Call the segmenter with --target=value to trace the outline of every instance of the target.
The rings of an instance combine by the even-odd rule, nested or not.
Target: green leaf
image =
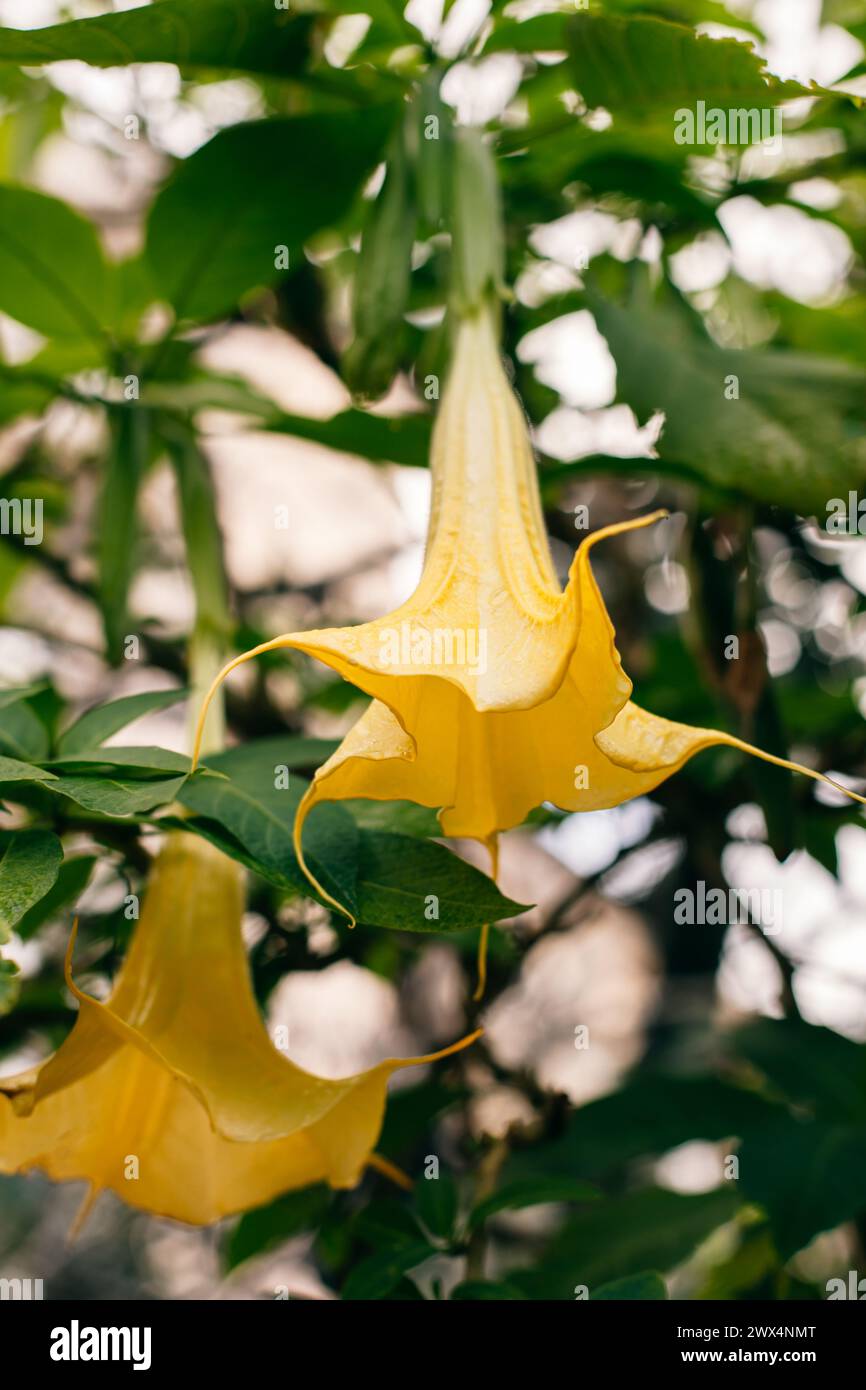
[[[48,751],[48,735],[44,724],[28,701],[29,696],[42,687],[33,687],[26,689],[0,691],[0,748],[15,758],[37,761],[45,757]]]
[[[46,687],[44,682],[24,687],[13,687],[0,690],[0,711],[5,711],[11,706],[42,692]]]
[[[47,337],[103,339],[108,310],[108,272],[93,225],[59,200],[23,187],[0,184],[0,309]]]
[[[451,1174],[446,1171],[435,1177],[421,1177],[415,1185],[415,1198],[418,1211],[422,1221],[431,1234],[442,1239],[447,1239],[452,1235],[458,1215],[458,1198],[457,1187]]]
[[[98,861],[95,855],[80,855],[65,858],[59,869],[54,885],[42,898],[21,917],[17,927],[17,934],[23,939],[30,939],[44,922],[58,915],[70,904],[76,902],[86,887],[94,867]]]
[[[764,1075],[773,1087],[792,1104],[806,1108],[823,1120],[866,1123],[866,1047],[825,1028],[813,1026],[800,1021],[762,1019],[736,1031],[728,1040],[736,1053]]]
[[[342,1289],[342,1299],[347,1300],[378,1300],[387,1296],[407,1272],[437,1253],[434,1247],[423,1241],[376,1253],[360,1262],[350,1273]]]
[[[396,832],[400,834],[422,837],[439,837],[442,833],[435,809],[410,802],[400,801],[379,802],[367,799],[360,798],[342,801],[341,805],[349,811],[361,829]]]
[[[343,374],[352,392],[377,400],[386,393],[400,365],[403,351],[404,316],[409,304],[412,252],[418,223],[405,120],[400,122],[389,147],[385,181],[376,199],[368,209],[355,272],[353,307],[354,339],[343,359]]]
[[[757,34],[762,31],[736,8],[732,8],[721,0],[605,0],[605,7],[608,11],[626,15],[648,10],[654,15],[685,24],[709,23],[734,24],[739,28],[749,30]]]
[[[805,1246],[820,1232],[827,1231],[866,1213],[866,1127],[803,1123],[793,1119],[779,1120],[774,1129],[746,1140],[739,1151],[739,1185],[742,1192],[767,1212],[780,1256],[785,1260]]]
[[[827,498],[847,494],[853,464],[844,452],[847,430],[828,393],[818,387],[822,375],[817,363],[812,385],[802,376],[794,385],[784,353],[725,351],[691,325],[687,315],[640,296],[626,308],[590,292],[589,304],[617,365],[617,397],[632,407],[642,422],[659,409],[666,415],[657,449],[662,468],[672,466],[713,486],[764,502],[826,517]],[[726,399],[726,380],[735,375],[739,383],[739,399]]]
[[[619,1091],[586,1104],[572,1117],[568,1134],[561,1146],[562,1167],[596,1176],[638,1158],[660,1155],[691,1140],[713,1141],[739,1138],[773,1122],[778,1110],[756,1093],[732,1086],[711,1077],[681,1078],[643,1072]]]
[[[85,712],[62,733],[58,741],[58,753],[64,757],[96,749],[115,733],[143,715],[168,707],[187,697],[188,692],[183,689],[145,692],[121,698],[93,708]]]
[[[215,778],[206,771],[190,778],[180,798],[183,804],[207,819],[219,823],[247,851],[263,875],[296,894],[312,895],[312,890],[296,859],[293,842],[294,818],[307,783],[301,777],[291,776],[287,787],[278,785],[278,768],[288,766],[280,750],[275,757],[274,740],[266,740],[261,747],[257,741],[207,759],[207,767],[224,775]],[[355,880],[357,861],[357,830],[349,815],[336,806],[325,806],[311,819],[305,832],[305,849],[311,868],[325,888],[356,915]]]
[[[262,421],[269,419],[274,411],[274,401],[267,396],[256,391],[242,379],[231,375],[195,370],[190,376],[180,380],[153,380],[142,383],[141,403],[158,412],[170,412],[176,415],[208,409],[222,410],[255,416]],[[180,430],[170,436],[169,423],[164,413],[159,421],[160,431],[174,442],[179,438]],[[190,364],[185,359],[176,365],[175,370],[187,370]],[[176,339],[172,344],[172,350],[177,352],[179,345]],[[179,423],[171,420],[172,427]]]
[[[414,174],[419,211],[422,218],[431,229],[438,229],[448,214],[448,193],[452,153],[453,111],[443,100],[441,94],[442,70],[432,65],[418,82],[411,110],[406,117],[411,150],[414,154]],[[438,123],[433,127],[432,117]],[[435,132],[436,138],[428,138]]]
[[[53,383],[30,380],[25,376],[4,364],[0,364],[0,380],[2,387],[0,394],[0,422],[5,424],[23,415],[40,415],[56,395]]]
[[[257,0],[171,0],[150,7],[75,21],[46,28],[24,30],[0,29],[0,62],[32,66],[73,58],[96,66],[109,67],[148,62],[173,63],[185,68],[237,69],[289,77],[304,65],[313,18],[289,13]]]
[[[20,983],[18,967],[11,961],[0,958],[0,1018],[11,1012],[17,1002],[20,995]]]
[[[23,830],[13,834],[0,864],[0,942],[8,940],[10,932],[30,908],[49,892],[56,880],[63,857],[62,843],[53,832],[45,830]]]
[[[465,1101],[466,1092],[433,1079],[410,1087],[402,1088],[389,1095],[378,1147],[381,1152],[396,1159],[421,1140],[439,1116],[450,1108]]]
[[[0,784],[19,782],[50,782],[54,780],[54,774],[20,760],[3,756],[0,756]]]
[[[317,879],[365,925],[423,932],[455,931],[516,915],[526,909],[503,896],[489,877],[458,858],[439,843],[380,831],[360,831],[346,810],[336,803],[315,808],[304,828],[305,857]],[[288,787],[278,786],[277,772],[291,756],[290,740],[269,739],[254,742],[207,759],[207,767],[224,775],[216,778],[204,770],[189,779],[178,799],[202,820],[192,819],[187,828],[204,836],[284,890],[313,897],[313,891],[296,859],[293,841],[294,817],[308,783],[292,773]],[[214,833],[214,823],[229,833],[226,838]],[[438,917],[428,915],[435,897]]]
[[[567,14],[560,12],[537,14],[523,20],[506,17],[497,19],[484,44],[485,53],[502,52],[526,52],[531,53],[564,51],[568,48],[567,29]]]
[[[88,750],[49,760],[46,765],[56,773],[82,771],[107,776],[118,772],[132,775],[139,774],[148,775],[155,772],[168,773],[188,773],[190,769],[190,758],[186,755],[157,747],[111,746]]]
[[[420,932],[454,931],[504,919],[527,910],[525,906],[504,897],[491,879],[440,845],[430,841],[384,832],[360,832],[357,874],[358,921],[368,925]],[[431,897],[436,899],[438,917],[428,918],[427,913]]]
[[[687,1258],[705,1238],[736,1214],[741,1200],[731,1185],[708,1193],[689,1196],[651,1187],[602,1202],[590,1204],[568,1222],[545,1252],[541,1268],[510,1273],[509,1277],[533,1298],[573,1299],[576,1286],[586,1285],[591,1291],[607,1283],[654,1268],[666,1273]]]
[[[568,50],[568,16],[564,11],[535,15],[522,21],[508,17],[496,19],[494,28],[484,44],[484,52],[509,51],[547,53]],[[626,15],[637,9],[648,8],[667,19],[688,24],[711,21],[730,24],[735,23],[739,28],[752,29],[753,25],[739,13],[734,18],[724,4],[711,0],[654,0],[650,7],[644,0],[605,0],[605,9]]]
[[[406,1204],[394,1198],[378,1198],[371,1201],[358,1215],[353,1225],[353,1234],[376,1250],[393,1250],[415,1245],[425,1237],[413,1214]]]
[[[276,268],[280,247],[287,247],[292,267],[300,257],[303,244],[315,233],[334,224],[345,214],[364,180],[379,158],[396,110],[391,106],[366,109],[363,121],[329,113],[271,119],[230,126],[185,160],[155,201],[149,221],[146,252],[158,294],[170,302],[179,318],[211,319],[231,309],[246,292],[272,284],[284,272]]]
[[[373,415],[361,409],[349,409],[327,420],[317,420],[301,416],[285,414],[273,417],[266,426],[269,430],[299,437],[338,451],[357,455],[375,462],[390,462],[416,467],[427,467],[431,434],[431,417],[420,413],[393,417]]]
[[[151,780],[124,780],[115,778],[63,776],[51,781],[51,790],[72,800],[85,809],[104,816],[123,818],[151,811],[174,801],[186,781],[185,777]]]
[[[263,738],[253,739],[244,745],[244,752],[234,748],[230,753],[207,756],[206,764],[230,776],[243,769],[243,780],[273,781],[275,769],[283,767],[291,772],[301,769],[315,769],[330,757],[339,745],[339,740],[283,734]],[[306,789],[306,780],[300,776],[295,782],[295,790],[299,793]]]
[[[709,1270],[697,1296],[708,1300],[729,1301],[744,1297],[760,1297],[763,1285],[768,1291],[771,1286],[764,1283],[779,1272],[779,1256],[774,1244],[771,1230],[764,1220],[755,1224],[744,1226],[739,1243],[729,1257],[716,1264]],[[797,1296],[789,1290],[788,1297]]]
[[[796,83],[764,78],[764,62],[749,45],[730,38],[717,39],[695,33],[692,28],[645,16],[619,17],[595,13],[575,15],[569,25],[571,68],[575,84],[590,108],[602,107],[637,121],[657,120],[669,124],[671,143],[674,136],[674,114],[678,108],[694,107],[699,99],[709,108],[769,108],[779,101],[807,94],[811,89]]]
[[[590,1292],[590,1301],[627,1300],[666,1300],[668,1296],[664,1280],[656,1272],[646,1271],[644,1272],[609,1282]]]
[[[225,1254],[226,1269],[231,1270],[249,1258],[263,1253],[299,1234],[313,1230],[319,1225],[332,1200],[332,1192],[324,1185],[316,1185],[287,1193],[269,1204],[243,1214],[228,1237]]]
[[[506,1210],[518,1210],[547,1203],[574,1202],[581,1203],[597,1199],[600,1195],[598,1189],[587,1183],[574,1179],[552,1177],[522,1180],[505,1186],[474,1208],[469,1219],[469,1229],[475,1229],[496,1213]]]

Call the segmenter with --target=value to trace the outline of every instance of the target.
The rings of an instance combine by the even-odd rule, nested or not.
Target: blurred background
[[[171,259],[156,243],[155,207],[222,130],[255,120],[329,113],[370,130],[371,110],[436,70],[447,116],[491,131],[503,193],[507,264],[506,351],[534,432],[553,556],[563,576],[583,533],[635,513],[666,505],[674,520],[598,548],[594,565],[639,702],[663,716],[721,728],[866,788],[866,538],[827,530],[834,499],[863,494],[866,424],[862,255],[866,241],[863,116],[866,5],[850,0],[590,5],[592,14],[662,18],[753,43],[773,76],[821,93],[786,96],[781,148],[676,148],[667,73],[647,61],[648,111],[582,94],[580,56],[517,32],[545,17],[543,4],[413,1],[406,7],[358,2],[294,12],[293,76],[226,62],[59,60],[41,64],[0,46],[0,180],[49,195],[92,225],[106,264],[124,267],[111,357],[79,331],[50,332],[50,314],[22,309],[0,226],[0,459],[5,495],[43,498],[46,536],[38,548],[11,534],[0,537],[0,683],[67,720],[99,701],[187,684],[185,649],[197,612],[176,440],[193,441],[215,503],[229,596],[225,619],[237,650],[280,632],[370,620],[408,598],[420,574],[428,504],[426,372],[438,370],[448,226],[421,223],[410,240],[412,274],[387,390],[353,392],[345,382],[361,236],[382,187],[388,151],[372,149],[342,204],[291,253],[290,271],[186,315],[161,283],[142,289],[140,265]],[[839,793],[718,749],[652,794],[611,811],[569,816],[545,807],[502,841],[500,889],[530,910],[494,931],[483,1041],[441,1080],[406,1075],[383,1148],[415,1174],[436,1154],[462,1199],[488,1182],[540,1182],[541,1201],[491,1217],[484,1258],[492,1297],[575,1297],[573,1289],[658,1271],[673,1298],[825,1297],[827,1279],[866,1266],[866,838],[860,810]],[[33,1178],[0,1178],[0,1271],[43,1279],[50,1298],[338,1297],[346,1276],[377,1249],[375,1230],[403,1199],[371,1177],[360,1191],[200,1231],[144,1217],[106,1194],[74,1244],[65,1238],[82,1193]],[[332,1077],[450,1041],[468,1027],[475,936],[345,931],[320,904],[288,896],[251,873],[246,937],[268,1027],[290,1022],[290,1056]],[[363,710],[363,697],[308,659],[285,653],[239,671],[228,686],[229,743],[300,734],[333,746]],[[2,947],[19,972],[0,1024],[0,1070],[8,1076],[50,1054],[75,1017],[59,971],[71,913],[65,902]],[[65,848],[96,857],[80,902],[90,990],[105,993],[125,941],[121,906],[156,840],[62,821]],[[778,921],[676,922],[674,893],[699,884],[773,893]],[[129,498],[110,510],[112,460],[130,472],[117,404],[130,380],[156,420]],[[0,24],[18,31],[142,8],[134,3],[0,0]],[[436,1251],[386,1296],[445,1296],[465,1278],[464,1260],[443,1226]],[[189,752],[190,711],[185,701],[146,715],[109,741]],[[542,1199],[559,1173],[599,1183],[605,1201],[578,1205]],[[76,233],[59,233],[36,248],[65,282]],[[206,225],[206,198],[189,182],[190,226]],[[123,635],[140,635],[138,660],[122,655]],[[27,814],[6,804],[4,832]],[[485,869],[476,846],[455,848]]]

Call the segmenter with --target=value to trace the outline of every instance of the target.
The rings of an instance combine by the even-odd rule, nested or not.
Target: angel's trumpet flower
[[[134,1207],[199,1225],[265,1202],[285,1190],[323,1181],[339,1189],[356,1185],[373,1155],[382,1123],[387,1083],[394,1070],[444,1056],[385,1061],[363,1073],[341,1080],[320,1079],[296,1066],[276,1049],[263,1026],[251,987],[241,933],[243,902],[240,868],[207,843],[186,832],[172,832],[154,865],[140,922],[110,999],[103,1005],[73,984],[67,957],[67,982],[81,1005],[75,1027],[54,1056],[35,1070],[0,1082],[0,1172],[40,1169],[54,1180],[85,1180],[93,1197],[108,1187]]]
[[[569,812],[609,808],[654,789],[696,753],[714,744],[726,744],[827,783],[825,775],[763,752],[726,733],[675,723],[646,712],[630,700],[632,684],[622,669],[611,622],[592,573],[589,555],[597,542],[664,517],[661,511],[605,528],[586,538],[574,559],[564,591],[558,582],[548,547],[528,426],[502,365],[492,312],[483,311],[458,323],[453,363],[434,428],[431,450],[432,506],[424,568],[418,589],[404,605],[380,620],[359,626],[280,636],[229,663],[213,687],[236,665],[264,651],[294,647],[317,657],[374,699],[332,757],[319,770],[298,811],[295,830],[298,854],[304,818],[318,801],[348,798],[403,799],[437,808],[445,835],[473,837],[494,849],[497,833],[521,823],[531,810],[546,800]]]

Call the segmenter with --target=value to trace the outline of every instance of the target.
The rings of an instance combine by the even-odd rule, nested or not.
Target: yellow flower
[[[303,821],[316,802],[348,798],[403,799],[437,808],[443,833],[477,839],[494,851],[498,833],[521,823],[531,810],[546,800],[569,812],[609,808],[652,790],[698,752],[714,744],[725,744],[826,782],[823,774],[767,754],[724,732],[681,725],[650,714],[630,701],[632,685],[622,668],[612,625],[590,567],[591,550],[601,539],[660,520],[664,511],[601,529],[582,542],[562,590],[549,553],[527,423],[502,366],[492,312],[483,311],[458,323],[450,375],[436,420],[431,447],[432,507],[423,575],[413,596],[389,616],[361,626],[282,635],[229,662],[210,692],[238,664],[264,651],[293,647],[318,658],[374,699],[332,757],[319,770],[298,811],[294,835],[300,859]]]
[[[388,1080],[395,1070],[445,1056],[384,1061],[367,1072],[341,1080],[318,1079],[282,1056],[267,1035],[252,992],[241,934],[243,899],[240,868],[207,843],[184,831],[170,835],[154,866],[139,925],[109,1001],[104,1004],[78,990],[70,976],[71,941],[66,980],[81,1005],[74,1029],[53,1057],[33,1071],[0,1082],[0,1171],[9,1173],[40,1169],[54,1180],[85,1180],[93,1197],[108,1187],[130,1204],[161,1216],[202,1224],[267,1201],[283,1191],[323,1180],[336,1188],[354,1187],[370,1162],[388,1166],[372,1154],[381,1129]]]

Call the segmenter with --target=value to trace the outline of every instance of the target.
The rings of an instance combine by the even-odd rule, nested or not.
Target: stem
[[[497,1139],[483,1157],[479,1165],[475,1196],[475,1205],[479,1204],[492,1196],[497,1186],[503,1165],[508,1154],[508,1145],[504,1139]],[[465,1277],[467,1281],[484,1280],[487,1249],[486,1222],[482,1222],[471,1235],[467,1248]]]
[[[190,686],[191,690],[188,713],[188,741],[191,749],[194,745],[198,715],[206,696],[224,663],[224,652],[222,643],[209,626],[197,625],[190,639],[189,652]],[[221,751],[225,745],[225,713],[223,688],[221,685],[211,700],[205,720],[200,750],[203,755]]]

